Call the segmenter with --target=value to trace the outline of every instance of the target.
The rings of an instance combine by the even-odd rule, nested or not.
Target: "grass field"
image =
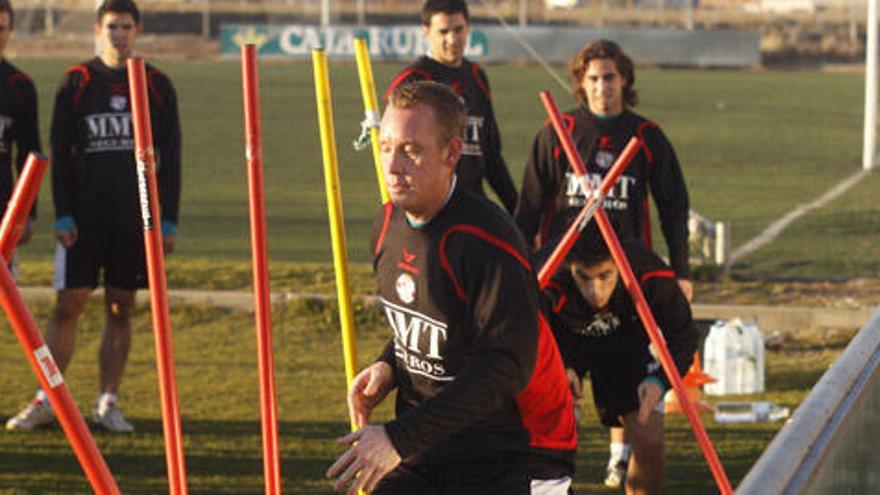
[[[694,207],[709,218],[731,222],[734,247],[745,242],[785,212],[815,197],[860,168],[863,81],[859,73],[661,70],[640,70],[636,86],[642,95],[639,110],[662,125],[679,153]],[[159,63],[172,77],[178,90],[184,131],[184,183],[177,259],[184,261],[175,269],[199,271],[200,261],[248,261],[246,178],[244,169],[239,70],[237,62],[191,62]],[[330,261],[329,242],[310,64],[268,63],[261,66],[270,257],[277,262]],[[880,272],[880,208],[875,199],[880,179],[872,173],[863,184],[822,211],[795,224],[778,242],[744,261],[734,273],[819,277],[875,276]],[[349,145],[359,130],[362,108],[355,70],[352,64],[333,64],[331,77],[350,258],[355,262],[367,261],[366,246],[378,194],[370,155],[356,152]],[[538,67],[489,66],[494,101],[504,139],[505,153],[514,181],[519,183],[531,140],[545,118],[537,97],[538,90],[551,89],[561,107],[569,107],[570,98]],[[34,77],[40,94],[42,123],[46,140],[54,90],[63,68],[75,61],[28,60],[16,62]],[[46,184],[41,194],[42,213],[33,245],[23,252],[25,261],[48,261],[52,254],[50,188]],[[380,64],[375,68],[377,84],[384,87],[401,66]],[[209,274],[180,277],[195,285],[209,284]]]
[[[853,73],[642,70],[637,83],[643,103],[638,109],[662,125],[680,154],[694,207],[707,217],[732,223],[734,246],[744,243],[785,212],[815,197],[860,168],[862,75]],[[239,70],[236,62],[179,62],[158,64],[171,75],[178,89],[184,132],[184,187],[178,250],[169,260],[169,286],[245,290],[250,282]],[[244,312],[177,305],[172,314],[190,483],[192,493],[257,493],[262,490],[256,373],[252,316]],[[332,292],[333,283],[310,64],[263,64],[262,85],[271,276],[273,290]],[[331,440],[346,430],[338,326],[332,304],[301,302],[280,308],[274,316],[285,491],[292,493],[330,493],[321,473],[339,451]],[[876,200],[880,177],[876,172],[842,198],[793,225],[780,239],[735,267],[735,274],[822,277],[874,277],[880,274],[880,208]],[[121,403],[138,427],[137,434],[121,437],[98,434],[98,442],[126,493],[164,492],[165,473],[149,316],[142,307],[137,314],[133,349]],[[372,292],[366,246],[377,196],[371,156],[350,149],[363,113],[353,64],[333,64],[331,70],[350,258],[355,262],[353,292]],[[83,476],[58,429],[27,435],[0,434],[0,493],[70,493],[87,491]],[[541,89],[552,89],[560,106],[567,107],[565,93],[535,67],[488,67],[510,170],[518,184],[533,135],[544,119],[536,94]],[[847,342],[846,334],[832,340],[795,340],[767,357],[767,398],[794,408]],[[668,427],[670,493],[706,493],[713,482],[684,420],[671,418]],[[780,425],[719,426],[705,419],[734,485],[743,476]],[[34,381],[10,332],[0,331],[0,418],[12,414],[29,398]],[[65,376],[85,414],[94,400],[99,316],[95,304],[83,320],[76,360]],[[22,253],[22,284],[48,285],[53,248],[50,188],[45,184],[41,196],[41,213],[35,238]],[[606,455],[605,438],[588,406],[578,459],[579,490],[603,492],[596,483]],[[55,85],[70,60],[15,61],[35,78],[40,95],[43,135],[46,140]],[[374,357],[388,333],[373,311],[360,306],[357,313],[361,363]],[[377,65],[376,80],[384,87],[400,66]],[[33,305],[38,325],[45,323],[48,307]]]
[[[202,307],[176,306],[172,318],[189,484],[192,493],[262,493],[259,413],[252,315],[242,312]],[[275,343],[282,465],[286,493],[316,494],[331,492],[322,475],[340,450],[332,441],[347,428],[343,389],[343,374],[335,307],[321,303],[303,302],[279,308],[274,315]],[[133,349],[121,395],[121,405],[137,427],[136,434],[119,436],[97,433],[96,440],[125,493],[158,493],[166,490],[163,446],[149,314],[143,307],[136,315]],[[29,434],[0,433],[0,493],[87,493],[88,487],[60,429],[48,429]],[[794,408],[845,345],[849,335],[842,334],[822,342],[803,336],[785,343],[784,350],[767,353],[767,393],[758,396]],[[667,423],[668,469],[667,493],[709,493],[714,483],[685,420],[673,415]],[[735,487],[782,423],[721,426],[706,416],[702,418]],[[97,393],[95,357],[100,330],[96,305],[92,305],[80,332],[77,356],[65,377],[84,414],[89,413]],[[10,331],[0,332],[0,418],[5,418],[27,401],[35,382]],[[580,434],[577,477],[579,493],[613,493],[596,484],[607,455],[606,438],[588,401]],[[360,363],[366,363],[377,354],[387,334],[375,311],[359,307],[356,312]],[[45,321],[47,307],[34,307],[38,322]],[[377,418],[387,418],[391,411],[384,406]]]

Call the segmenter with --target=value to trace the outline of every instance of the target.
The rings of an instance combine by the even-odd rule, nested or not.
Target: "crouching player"
[[[564,360],[573,394],[576,399],[583,396],[581,384],[585,373],[589,371],[596,410],[605,427],[623,426],[631,435],[632,455],[625,480],[626,493],[661,493],[664,474],[663,397],[670,384],[657,359],[634,305],[608,249],[592,222],[574,246],[568,257],[544,292],[552,308],[548,312]],[[693,323],[690,307],[671,270],[659,257],[636,241],[624,241],[624,251],[664,337],[679,373],[684,374],[690,365],[699,337],[699,330]]]
[[[382,356],[354,378],[348,397],[350,413],[361,429],[339,441],[352,446],[327,470],[338,491],[350,482],[349,494],[363,488],[375,494],[568,494],[577,432],[565,371],[549,325],[538,310],[539,293],[524,241],[509,216],[490,201],[460,186],[454,172],[462,150],[465,115],[464,103],[447,86],[432,82],[418,82],[394,88],[383,118],[380,134],[383,170],[392,201],[378,212],[371,244],[382,308],[394,333]],[[396,419],[381,425],[366,424],[373,409],[396,388]]]

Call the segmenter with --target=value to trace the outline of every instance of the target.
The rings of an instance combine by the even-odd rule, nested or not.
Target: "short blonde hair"
[[[392,91],[388,99],[389,105],[397,108],[406,109],[413,108],[422,103],[433,110],[437,125],[441,131],[439,138],[441,146],[446,146],[454,137],[463,137],[466,123],[466,113],[464,104],[461,98],[446,85],[431,81],[417,81],[399,86]]]

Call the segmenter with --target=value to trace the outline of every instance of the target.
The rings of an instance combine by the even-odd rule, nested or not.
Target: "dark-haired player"
[[[509,216],[488,200],[460,186],[454,172],[463,144],[464,108],[447,86],[432,82],[418,82],[399,87],[392,92],[381,125],[382,161],[391,201],[377,215],[372,244],[381,304],[394,335],[379,359],[356,376],[349,392],[349,411],[362,429],[340,440],[352,445],[327,472],[339,490],[350,481],[349,494],[361,487],[375,494],[568,494],[576,434],[568,382],[549,326],[538,310],[538,295],[534,273],[527,259],[525,243]],[[397,388],[396,419],[381,425],[367,424],[372,410]]]
[[[449,86],[466,101],[467,119],[462,154],[456,171],[460,186],[483,195],[483,179],[487,180],[507,210],[512,213],[516,205],[517,193],[502,155],[500,134],[492,106],[491,93],[487,76],[480,66],[464,57],[470,28],[468,7],[464,0],[428,0],[423,4],[421,20],[423,33],[429,45],[429,52],[396,76],[386,93],[385,97],[402,84],[420,80],[432,80]]]
[[[0,63],[0,207],[5,209],[12,192],[14,182],[12,170],[14,164],[16,171],[21,174],[27,156],[31,151],[39,152],[41,148],[38,125],[37,96],[33,82],[27,75],[11,64],[3,57]],[[0,57],[2,57],[14,27],[14,12],[9,0],[0,0]],[[19,242],[21,244],[27,243],[32,235],[32,223],[36,213],[35,207],[26,223]]]
[[[55,233],[58,240],[54,282],[57,291],[57,301],[46,328],[46,341],[61,371],[66,368],[73,355],[78,320],[92,291],[102,277],[105,290],[106,322],[99,351],[100,393],[93,416],[95,424],[112,432],[130,432],[134,428],[122,415],[116,403],[131,340],[131,319],[136,290],[146,286],[143,238],[134,153],[126,60],[132,56],[135,41],[142,29],[139,10],[132,0],[106,0],[97,11],[95,31],[101,42],[100,55],[67,71],[57,92],[51,131],[53,196],[56,216]],[[146,66],[153,138],[157,151],[163,242],[166,253],[173,250],[180,192],[180,130],[175,92],[168,77],[153,67]],[[38,391],[35,401],[7,422],[7,429],[29,430],[53,420],[53,413],[43,391]]]
[[[621,279],[618,268],[597,229],[587,228],[544,293],[552,307],[550,319],[567,369],[574,397],[582,397],[581,381],[587,371],[590,376],[594,401],[599,417],[606,427],[623,424],[633,447],[625,479],[627,493],[661,493],[664,474],[663,419],[663,397],[670,383],[654,354],[633,302]],[[693,322],[689,303],[677,283],[675,275],[659,257],[635,239],[623,242],[625,253],[640,284],[641,289],[663,334],[679,373],[686,373],[699,340],[699,331]]]
[[[647,247],[652,248],[648,198],[652,197],[658,212],[672,267],[682,289],[690,301],[693,292],[688,263],[688,195],[682,172],[673,148],[658,125],[631,111],[639,101],[634,87],[635,71],[633,61],[613,42],[599,39],[584,46],[571,60],[570,67],[574,95],[581,106],[563,115],[563,119],[588,170],[589,182],[596,188],[631,137],[638,136],[644,145],[619,179],[604,203],[604,208],[621,239],[640,239]],[[546,124],[536,136],[526,168],[515,218],[527,240],[539,248],[546,240],[560,236],[585,203],[585,195],[577,178],[572,172],[552,126]],[[624,432],[615,426],[611,431],[611,451],[606,484],[619,487],[629,451]]]

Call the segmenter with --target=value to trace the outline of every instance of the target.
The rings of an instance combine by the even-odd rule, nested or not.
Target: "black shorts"
[[[646,347],[623,353],[590,353],[584,360],[585,364],[583,368],[576,370],[579,377],[583,377],[585,373],[589,371],[592,388],[594,403],[602,424],[608,427],[617,427],[622,426],[619,417],[631,412],[639,411],[639,401],[637,391],[639,385],[649,373],[647,368],[656,362]]]
[[[550,480],[541,480],[530,477],[526,469],[514,464],[475,465],[441,468],[402,464],[384,478],[372,493],[376,495],[468,495],[472,494],[491,495],[564,495],[570,493],[571,478],[567,476]]]
[[[76,242],[69,248],[64,248],[59,242],[56,247],[54,285],[56,289],[98,287],[99,275],[103,270],[103,285],[128,290],[134,290],[147,287],[147,278],[145,264],[143,233],[135,226],[115,229],[101,229],[80,228]]]

